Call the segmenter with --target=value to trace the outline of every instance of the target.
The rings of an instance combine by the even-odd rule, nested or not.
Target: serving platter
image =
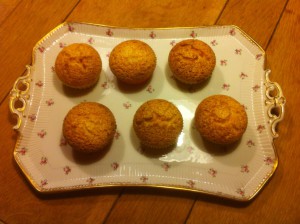
[[[219,26],[159,29],[139,29],[110,27],[101,25],[81,23],[63,23],[43,37],[33,48],[32,65],[27,65],[27,74],[17,79],[10,93],[10,109],[19,119],[14,128],[20,133],[14,151],[15,160],[31,184],[37,191],[45,193],[114,186],[147,186],[194,191],[242,201],[250,200],[259,192],[275,171],[278,164],[278,158],[273,143],[274,138],[278,137],[275,126],[283,119],[285,99],[280,86],[269,79],[270,71],[265,68],[266,55],[263,49],[237,26]],[[68,111],[77,104],[86,101],[102,103],[111,109],[117,121],[117,130],[112,144],[105,152],[95,155],[84,155],[74,152],[62,136],[62,122]],[[248,127],[241,140],[234,145],[222,147],[204,142],[194,127],[193,120],[196,107],[204,98],[216,94],[230,95],[244,105],[248,116]],[[183,115],[184,127],[176,146],[170,150],[157,153],[142,149],[132,127],[133,114],[143,102],[156,98],[166,99],[175,104]],[[172,47],[181,40],[192,38],[202,40],[211,46],[216,55],[217,63],[211,78],[202,86],[189,86],[178,83],[173,77],[168,65],[168,54]],[[64,86],[57,77],[54,70],[55,58],[62,48],[72,43],[87,43],[94,47],[100,54],[103,66],[99,81],[95,87],[81,91],[76,91]],[[150,45],[157,56],[157,65],[152,78],[147,84],[133,88],[117,82],[108,65],[109,54],[118,43],[130,39],[139,39]]]

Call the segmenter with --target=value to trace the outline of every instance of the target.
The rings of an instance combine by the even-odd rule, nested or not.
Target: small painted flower
[[[91,44],[93,44],[95,41],[92,37],[88,39],[88,43]]]
[[[40,163],[40,165],[44,165],[47,164],[48,160],[46,157],[42,157]]]
[[[156,90],[150,85],[146,88],[146,90],[147,92],[152,93]]]
[[[164,170],[167,171],[169,170],[170,166],[168,163],[164,163],[161,165]]]
[[[263,125],[259,125],[257,126],[257,130],[260,134],[261,133],[265,130],[265,126]]]
[[[111,29],[109,29],[106,31],[106,35],[111,37],[112,35],[113,37],[113,31],[112,33]]]
[[[188,180],[186,183],[188,184],[190,188],[194,188],[195,184],[195,181],[191,180]]]
[[[66,146],[67,144],[67,143],[66,139],[62,137],[60,141],[60,146]]]
[[[240,78],[243,79],[244,79],[248,77],[248,75],[242,72],[241,71]]]
[[[149,178],[145,176],[141,176],[140,179],[143,183],[146,183],[148,179]]]
[[[242,165],[241,168],[241,172],[244,173],[249,173],[249,166],[247,165]]]
[[[237,193],[243,197],[245,196],[245,190],[241,188],[239,188],[236,190],[236,194]]]
[[[46,136],[47,132],[43,129],[42,130],[37,133],[37,134],[40,138],[44,138]]]
[[[193,153],[194,149],[192,146],[189,146],[186,148],[187,152],[191,153],[189,154]]]
[[[59,45],[60,48],[64,48],[66,45],[66,43],[60,42]]]
[[[43,179],[45,180],[41,180],[41,187],[43,187],[47,185],[48,183],[47,179]]]
[[[251,139],[249,140],[248,140],[246,144],[247,144],[248,147],[254,147],[255,145],[255,144]]]
[[[73,26],[70,24],[68,24],[68,31],[73,32],[75,30],[74,26]]]
[[[170,43],[171,46],[175,46],[176,45],[176,41],[174,40],[173,39]]]
[[[225,59],[221,60],[220,61],[220,65],[223,66],[227,66],[227,60]]]
[[[36,82],[35,85],[39,87],[41,87],[45,84],[40,80]]]
[[[260,88],[260,85],[257,84],[251,88],[255,91],[253,92],[257,92]]]
[[[236,33],[234,28],[232,28],[229,32],[230,35],[234,36]]]
[[[106,55],[107,58],[111,57],[110,56],[110,52],[111,54],[110,50]]]
[[[28,150],[26,147],[22,147],[21,149],[16,152],[20,153],[18,154],[25,155]]]
[[[123,107],[126,109],[128,109],[132,106],[130,102],[127,101],[126,103],[123,103]]]
[[[52,106],[54,104],[54,100],[52,99],[50,99],[46,101],[46,103],[48,106]]]
[[[212,177],[216,177],[217,173],[217,170],[213,169],[215,168],[210,168],[208,172]]]
[[[274,160],[270,157],[266,157],[264,160],[265,164],[268,165],[275,163],[274,162]]]
[[[42,54],[45,50],[45,47],[39,47],[38,49]]]
[[[218,45],[218,43],[215,39],[211,41],[211,45],[214,46]]]
[[[222,89],[227,90],[225,91],[229,91],[230,87],[230,84],[223,83],[225,84],[222,85]]]
[[[36,116],[35,114],[32,114],[28,116],[28,117],[31,122],[35,121],[37,117]]]
[[[149,35],[149,38],[150,36],[153,40],[156,36],[156,34],[152,31]]]
[[[120,136],[121,135],[119,131],[116,131],[114,137],[117,141],[118,140]]]
[[[113,170],[117,170],[119,166],[120,165],[116,162],[113,162],[111,165],[111,166]]]
[[[107,83],[105,80],[105,82],[101,84],[101,87],[105,89],[108,89],[109,87],[108,81]]]
[[[261,59],[263,55],[261,54],[257,54],[255,58],[257,59],[255,60],[260,60]]]
[[[194,32],[196,31],[192,31],[190,35],[193,39],[194,38],[197,37],[197,33]]]
[[[240,55],[241,55],[242,51],[242,49],[235,49],[235,54]]]
[[[65,166],[63,169],[63,170],[67,176],[71,171],[71,168],[69,166]]]
[[[86,181],[90,186],[95,180],[95,179],[91,177],[87,179]]]

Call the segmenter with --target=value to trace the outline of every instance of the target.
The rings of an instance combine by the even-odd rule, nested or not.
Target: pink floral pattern
[[[44,188],[48,183],[47,179],[43,179],[45,180],[41,180],[41,181],[40,184],[41,182],[41,187]]]
[[[111,37],[112,35],[113,37],[113,33],[111,29],[109,29],[106,31],[106,35]]]
[[[115,133],[114,137],[117,141],[119,139],[121,135],[119,131],[117,130]]]
[[[251,88],[255,91],[253,92],[257,92],[260,88],[260,85],[257,84]]]
[[[218,45],[217,39],[216,41],[215,39],[211,41],[211,45],[214,46]]]
[[[54,100],[51,98],[52,99],[48,99],[46,102],[46,103],[48,106],[52,106],[54,104]]]
[[[192,146],[187,146],[189,147],[186,147],[187,152],[191,154],[193,153],[194,149]]]
[[[241,172],[244,173],[249,173],[249,166],[247,165],[242,165],[241,168]]]
[[[38,117],[34,114],[32,114],[28,116],[28,119],[32,122],[34,122],[37,118]]]
[[[60,42],[59,45],[60,48],[65,48],[63,47],[67,46],[67,44],[62,42]]]
[[[107,58],[111,57],[110,56],[110,52],[111,54],[110,50],[106,55]]]
[[[70,24],[68,24],[68,31],[73,32],[75,30],[74,26],[73,26]]]
[[[236,28],[232,28],[231,30],[230,28],[229,34],[233,36],[236,34],[235,29]]]
[[[257,59],[255,60],[260,60],[261,59],[263,55],[261,54],[257,54],[255,58]]]
[[[242,54],[242,49],[235,49],[235,54],[240,55]]]
[[[243,197],[245,196],[245,190],[242,188],[238,188],[236,191],[236,193]]]
[[[123,103],[123,107],[126,109],[128,109],[132,106],[130,102],[127,101],[126,103]]]
[[[85,181],[90,185],[92,185],[95,180],[94,178],[90,177]]]
[[[248,75],[242,72],[241,71],[240,77],[242,80],[248,77]]]
[[[189,180],[186,182],[190,188],[194,188],[195,186],[195,181],[191,180]]]
[[[197,37],[197,33],[194,31],[192,31],[190,35],[190,37],[195,38]]]
[[[41,52],[39,53],[43,53],[45,51],[45,47],[40,47],[37,49]]]
[[[208,172],[212,177],[216,177],[217,173],[217,170],[213,168],[210,168],[208,171]]]
[[[69,166],[65,166],[63,169],[64,173],[67,175],[71,172],[71,168]]]
[[[176,45],[176,41],[174,40],[173,39],[170,43],[171,46],[175,46]]]
[[[41,157],[40,164],[41,165],[43,165],[47,164],[48,160],[47,157]]]
[[[255,142],[254,144],[253,139],[252,141],[251,139],[247,141],[246,145],[250,148],[255,146]]]
[[[170,166],[168,163],[164,163],[161,165],[164,170],[167,171],[169,170]]]
[[[156,38],[156,34],[152,31],[151,32],[149,35],[149,37],[153,38],[152,39]]]
[[[222,89],[227,90],[225,91],[229,91],[230,87],[230,84],[223,83],[225,84],[222,85]]]
[[[223,66],[227,66],[227,60],[225,59],[221,60],[220,61],[220,65]]]
[[[153,85],[149,85],[146,89],[146,90],[148,93],[152,93],[156,90],[151,86]]]
[[[140,179],[143,183],[146,183],[148,181],[148,177],[144,176],[141,176]]]
[[[45,84],[40,80],[36,82],[35,85],[39,87],[41,87]]]
[[[17,151],[18,153],[24,156],[27,152],[29,150],[25,147],[22,147],[21,149]]]
[[[119,168],[119,164],[117,162],[113,162],[111,165],[111,166],[114,171],[118,169]]]
[[[88,40],[89,45],[90,44],[93,44],[95,42],[94,38],[90,37]]]
[[[270,157],[266,157],[264,160],[264,161],[266,165],[270,165],[274,163],[274,160]]]
[[[265,130],[265,126],[263,125],[259,125],[257,126],[257,130],[260,134],[261,133]]]
[[[67,143],[66,139],[62,137],[60,141],[60,146],[66,146],[67,144]]]
[[[44,138],[46,136],[47,132],[43,129],[42,130],[37,133],[37,134],[40,138]]]

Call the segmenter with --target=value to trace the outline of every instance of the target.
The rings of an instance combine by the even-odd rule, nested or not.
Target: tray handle
[[[286,99],[283,95],[282,89],[278,83],[270,81],[269,77],[271,73],[271,69],[270,71],[269,69],[265,71],[265,75],[266,83],[265,81],[266,91],[266,98],[265,103],[268,107],[267,114],[268,112],[270,126],[271,128],[271,132],[273,136],[273,138],[277,138],[279,136],[276,130],[276,127],[279,122],[283,120],[285,111],[285,107]]]
[[[17,130],[21,127],[22,121],[26,116],[24,115],[27,104],[27,100],[28,101],[30,97],[29,93],[30,87],[31,77],[30,79],[31,70],[31,66],[27,65],[26,67],[27,71],[26,75],[19,77],[15,82],[11,91],[10,92],[10,97],[9,106],[11,113],[17,115],[17,124],[12,128],[16,130]]]

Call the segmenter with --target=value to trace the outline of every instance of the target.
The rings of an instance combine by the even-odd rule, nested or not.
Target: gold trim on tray
[[[257,187],[251,195],[243,197],[235,196],[220,192],[210,192],[200,188],[196,189],[187,185],[161,184],[158,182],[154,184],[151,183],[147,184],[140,182],[110,182],[96,183],[85,185],[77,185],[48,188],[44,188],[38,183],[27,169],[19,155],[21,153],[16,149],[18,148],[22,138],[22,134],[20,129],[26,116],[25,111],[26,111],[27,103],[30,97],[31,70],[35,64],[36,53],[43,42],[53,35],[55,32],[65,26],[69,27],[77,24],[84,25],[89,25],[111,29],[121,29],[144,30],[163,30],[184,29],[189,29],[208,28],[208,26],[188,27],[152,28],[132,28],[108,26],[99,24],[86,23],[64,22],[53,29],[40,40],[36,44],[33,48],[32,57],[32,65],[26,65],[27,71],[26,75],[19,77],[16,81],[10,93],[9,107],[12,114],[17,115],[18,119],[17,124],[12,128],[19,131],[19,135],[15,146],[14,157],[18,165],[29,181],[38,192],[45,193],[51,193],[68,191],[73,190],[79,190],[92,188],[111,187],[156,187],[170,189],[182,190],[195,192],[199,192],[204,194],[217,196],[242,201],[248,201],[255,197],[265,184],[269,180],[276,170],[278,163],[278,159],[274,144],[273,147],[275,155],[272,162],[272,169],[259,183]],[[270,126],[273,139],[279,136],[276,130],[277,124],[284,118],[284,108],[286,100],[278,83],[270,81],[269,77],[270,73],[270,70],[265,70],[265,82],[264,84],[266,88],[265,93],[266,98],[265,103]],[[213,28],[230,28],[238,30],[244,37],[261,51],[261,57],[265,58],[265,51],[250,37],[238,27],[234,25],[222,26],[214,25],[216,26],[209,26]],[[275,109],[278,112],[274,112]]]

